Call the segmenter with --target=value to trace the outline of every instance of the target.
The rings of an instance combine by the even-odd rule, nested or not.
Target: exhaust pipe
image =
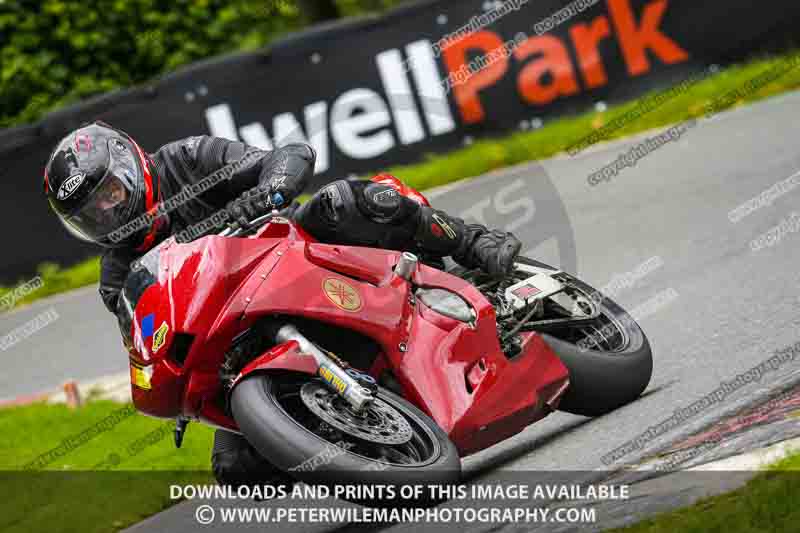
[[[362,385],[342,368],[330,357],[299,332],[295,326],[288,324],[279,328],[276,335],[276,340],[281,344],[292,340],[297,342],[301,352],[312,355],[319,366],[317,372],[331,390],[346,400],[356,411],[360,411],[372,402],[373,398],[372,391]]]

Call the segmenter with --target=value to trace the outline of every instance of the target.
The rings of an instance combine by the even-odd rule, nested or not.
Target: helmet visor
[[[65,218],[65,222],[80,235],[87,239],[96,242],[105,238],[129,222],[137,202],[137,178],[139,171],[136,161],[131,151],[121,143],[115,146],[118,141],[112,140],[110,144],[111,163],[107,172],[81,208]],[[120,240],[126,236],[120,236]]]

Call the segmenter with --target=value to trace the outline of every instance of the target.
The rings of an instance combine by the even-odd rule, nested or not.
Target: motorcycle
[[[509,275],[501,278],[397,251],[321,243],[275,210],[243,228],[233,228],[183,244],[171,237],[134,262],[122,293],[121,329],[129,352],[133,403],[145,415],[176,419],[175,442],[179,448],[190,419],[241,434],[275,466],[298,480],[314,483],[410,482],[428,484],[456,482],[460,475],[460,459],[507,439],[556,410],[598,417],[636,399],[645,390],[652,373],[652,353],[643,331],[622,308],[574,276],[532,259],[520,257]]]

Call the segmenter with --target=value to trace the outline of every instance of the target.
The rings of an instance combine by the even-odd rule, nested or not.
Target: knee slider
[[[295,215],[295,220],[307,231],[322,241],[335,239],[341,225],[351,218],[350,211],[355,208],[355,201],[349,184],[343,180],[338,180],[327,185],[318,191],[305,203],[298,209]]]
[[[361,183],[353,186],[356,199],[360,210],[371,219],[377,222],[395,224],[401,223],[417,212],[419,206],[414,202],[404,197],[395,189],[386,185],[375,183]]]

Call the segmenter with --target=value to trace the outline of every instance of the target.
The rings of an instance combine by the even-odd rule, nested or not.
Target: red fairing
[[[373,176],[370,181],[390,186],[396,190],[402,195],[411,199],[422,205],[430,207],[430,204],[425,196],[419,192],[403,183],[401,180],[390,174],[383,173]]]
[[[207,237],[188,244],[167,243],[159,247],[160,261],[156,282],[145,291],[135,308],[131,374],[134,403],[138,409],[152,416],[197,418],[213,426],[237,430],[236,422],[228,415],[218,371],[233,340],[264,316],[300,317],[365,335],[377,344],[379,354],[363,371],[378,379],[383,371],[392,370],[406,398],[432,417],[449,435],[462,455],[473,453],[515,434],[554,409],[568,384],[567,370],[539,335],[525,333],[522,353],[509,360],[499,347],[494,309],[477,289],[460,279],[430,267],[418,266],[410,282],[393,273],[400,252],[317,243],[292,222],[282,219],[272,222],[251,238]],[[314,375],[318,371],[314,358],[293,341],[268,348],[243,369],[233,384],[254,373],[291,371]],[[477,312],[473,326],[439,314],[410,296],[415,286],[437,287],[457,293]],[[348,361],[348,353],[336,354]]]
[[[538,334],[526,334],[522,353],[510,361],[502,352],[497,338],[494,309],[473,285],[435,269],[422,266],[414,280],[422,286],[444,288],[460,294],[473,306],[478,316],[475,328],[438,314],[419,303],[409,337],[408,353],[394,361],[399,381],[405,386],[409,398],[437,421],[464,455],[478,451],[518,433],[524,427],[546,415],[555,406],[568,385],[566,368]]]

